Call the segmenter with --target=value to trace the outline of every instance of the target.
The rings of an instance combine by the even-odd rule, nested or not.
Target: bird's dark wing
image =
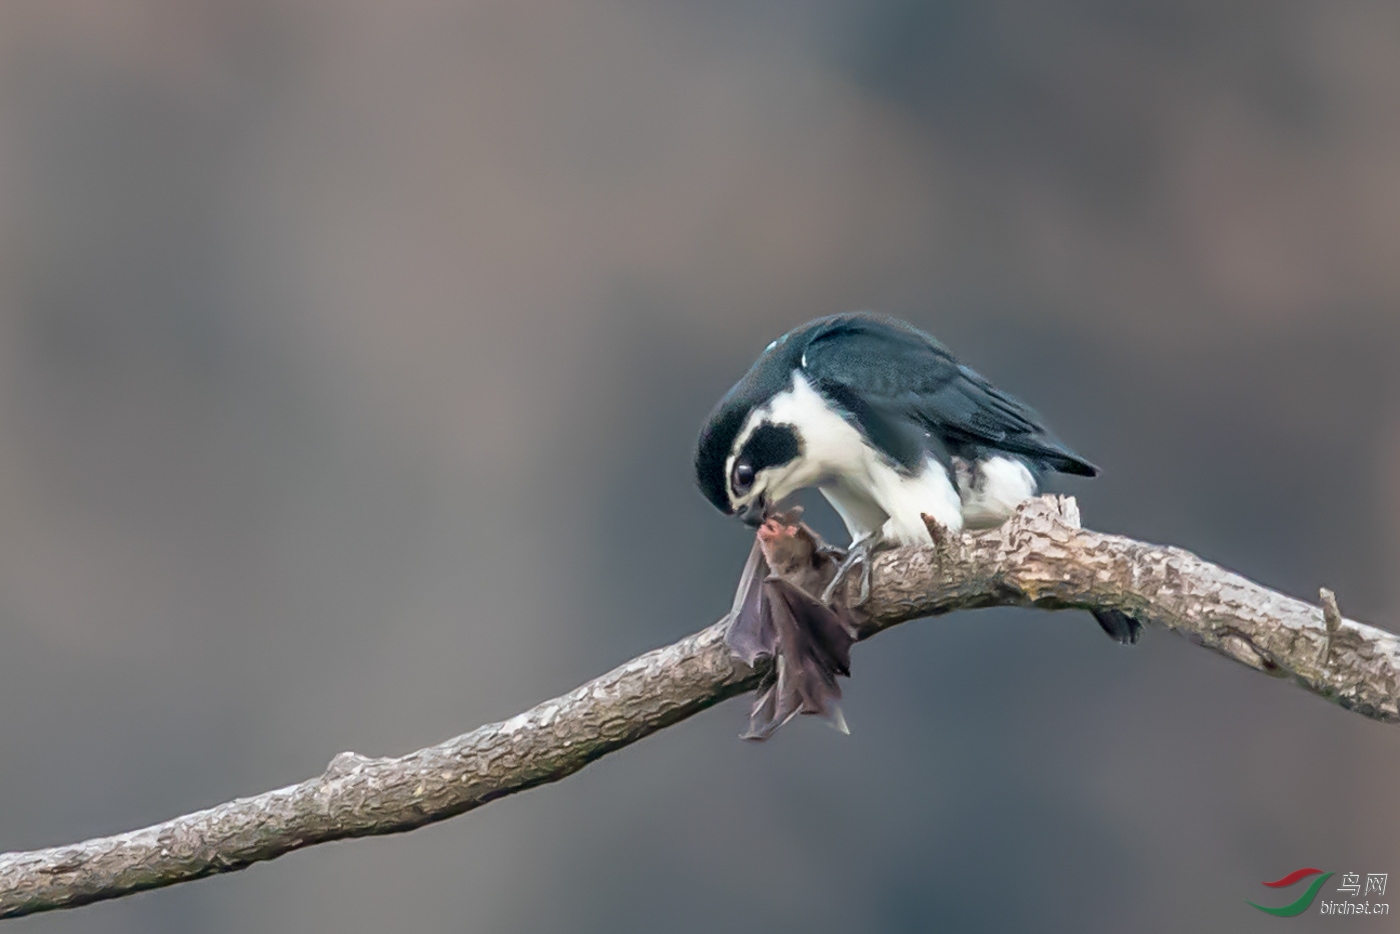
[[[902,322],[866,315],[837,316],[809,336],[800,365],[818,390],[847,411],[873,441],[903,465],[911,467],[924,455],[922,431],[930,431],[951,453],[975,456],[980,449],[989,448],[1023,456],[1035,464],[1068,473],[1094,476],[1098,470],[1051,437],[1035,412],[959,362],[932,337]]]

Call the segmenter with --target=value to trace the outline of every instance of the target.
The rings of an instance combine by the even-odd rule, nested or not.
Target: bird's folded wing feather
[[[876,443],[881,443],[881,432],[899,439],[899,421],[921,426],[950,446],[984,446],[1044,461],[1055,469],[1092,475],[1096,470],[1050,436],[1037,413],[956,360],[946,349],[925,335],[876,320],[859,317],[836,321],[810,339],[802,358],[802,368],[816,388],[846,410]],[[907,450],[881,444],[907,466]]]

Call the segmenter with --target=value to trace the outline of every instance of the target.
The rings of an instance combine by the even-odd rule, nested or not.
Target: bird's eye
[[[754,484],[755,472],[752,466],[744,461],[735,464],[732,474],[732,486],[735,493],[741,496],[747,494]]]

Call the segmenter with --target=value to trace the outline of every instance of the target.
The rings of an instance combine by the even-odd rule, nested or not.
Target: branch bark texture
[[[343,752],[316,778],[126,833],[38,851],[0,854],[0,917],[12,917],[103,900],[234,870],[311,845],[333,840],[406,831],[460,814],[500,797],[563,778],[590,762],[757,685],[761,673],[733,659],[724,641],[725,620],[671,645],[645,654],[582,686],[518,715],[399,758],[374,758]],[[871,595],[861,614],[862,639],[904,621],[971,608],[1011,605],[1046,608],[1117,609],[1156,627],[1178,631],[1193,641],[1377,720],[1400,723],[1400,639],[1390,632],[1342,618],[1331,601],[1326,610],[1262,587],[1185,551],[1080,529],[1077,506],[1069,497],[1044,497],[1030,502],[998,530],[947,537],[932,548],[903,549],[880,555],[874,563]]]

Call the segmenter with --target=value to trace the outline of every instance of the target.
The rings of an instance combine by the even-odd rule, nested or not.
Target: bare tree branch
[[[725,645],[723,621],[669,646],[649,652],[561,697],[539,704],[523,714],[398,758],[370,758],[343,752],[317,778],[123,834],[56,848],[0,855],[0,918],[70,907],[239,869],[313,844],[351,837],[401,832],[463,813],[494,799],[570,775],[590,762],[756,685],[760,673],[733,660]],[[1142,621],[1179,632],[1250,667],[1283,678],[1371,718],[1400,722],[1400,639],[1388,632],[1342,618],[1325,593],[1326,611],[1248,581],[1185,551],[1079,529],[1077,505],[1070,498],[1046,497],[1026,504],[1017,516],[997,530],[942,538],[934,548],[897,550],[876,558],[861,638],[908,620],[962,609],[1003,605],[1121,610]]]

